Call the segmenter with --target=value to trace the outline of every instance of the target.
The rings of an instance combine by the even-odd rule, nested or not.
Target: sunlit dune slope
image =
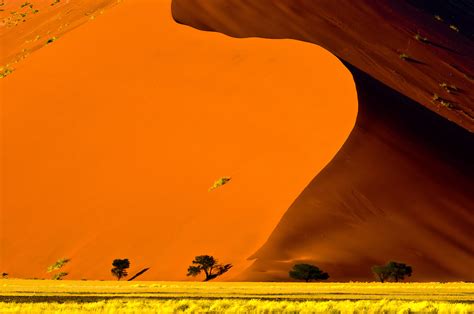
[[[72,261],[65,270],[71,273],[68,278],[109,279],[112,259],[128,257],[132,262],[131,274],[145,267],[152,267],[142,279],[184,279],[189,263],[196,254],[213,254],[223,262],[235,263],[235,267],[225,278],[230,279],[248,265],[247,258],[261,247],[288,207],[311,180],[338,151],[354,124],[357,108],[355,87],[349,71],[331,54],[313,45],[289,40],[233,39],[220,34],[204,33],[175,23],[170,14],[170,1],[124,1],[110,9],[100,18],[85,24],[28,57],[20,68],[0,82],[2,97],[2,213],[0,270],[10,273],[10,277],[44,277],[46,267],[60,257],[71,257]],[[228,175],[233,179],[221,188],[208,192],[214,180]]]

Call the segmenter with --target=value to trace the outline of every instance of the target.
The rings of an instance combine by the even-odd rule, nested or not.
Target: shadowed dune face
[[[383,264],[389,260],[403,261],[414,267],[413,281],[470,281],[474,279],[470,265],[474,264],[474,247],[472,243],[472,232],[474,225],[472,210],[474,186],[473,182],[474,138],[471,134],[423,108],[412,101],[352,68],[356,80],[359,97],[359,113],[356,125],[348,140],[328,166],[320,172],[288,210],[266,243],[253,257],[256,261],[239,280],[286,280],[288,268],[295,262],[306,262],[315,263],[330,273],[333,280],[358,280],[365,281],[371,279],[370,266]],[[382,98],[384,106],[379,106]]]
[[[261,247],[286,210],[318,171],[326,165],[342,145],[354,124],[357,109],[354,82],[349,72],[340,61],[326,51],[310,44],[287,40],[275,41],[259,39],[236,40],[219,34],[205,33],[174,23],[170,14],[170,1],[125,1],[99,18],[78,28],[30,56],[14,73],[1,81],[2,101],[2,216],[0,269],[9,273],[11,277],[43,277],[47,266],[60,257],[70,257],[69,278],[109,279],[112,259],[128,257],[132,264],[131,274],[146,267],[152,267],[140,279],[184,279],[188,264],[196,254],[213,254],[223,262],[235,263],[235,267],[226,279],[248,266],[247,258]],[[209,194],[208,189],[215,180],[224,176],[232,176],[231,182]]]
[[[466,130],[472,130],[472,83],[469,75],[461,75],[472,72],[472,42],[458,34],[450,34],[444,25],[433,26],[432,18],[424,12],[404,4],[387,1],[273,1],[173,0],[173,15],[177,21],[204,30],[218,31],[236,37],[293,38],[321,44],[347,62],[356,82],[359,98],[359,112],[356,125],[348,140],[332,161],[308,186],[290,207],[264,246],[253,255],[255,263],[237,279],[242,280],[286,280],[292,264],[299,262],[314,263],[330,273],[332,280],[371,280],[370,266],[398,259],[414,266],[413,280],[427,281],[446,280],[473,280],[474,247],[472,243],[474,191],[473,177],[474,136]],[[458,101],[459,107],[436,108],[436,101],[427,102],[426,94],[440,88],[438,82],[447,78],[462,87],[460,92],[445,96]],[[413,39],[413,31],[427,31],[428,25],[433,32],[428,35],[433,44],[425,46]],[[397,59],[396,49],[403,46],[421,62],[407,62]],[[431,45],[441,41],[454,51]],[[441,117],[455,120],[458,126]]]

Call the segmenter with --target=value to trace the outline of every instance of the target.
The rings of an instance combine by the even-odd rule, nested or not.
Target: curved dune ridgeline
[[[474,247],[472,243],[474,192],[474,138],[472,132],[474,128],[473,47],[470,29],[464,28],[473,5],[466,1],[402,2],[398,1],[224,0],[173,0],[173,16],[179,22],[202,30],[215,31],[237,37],[291,38],[318,44],[332,52],[346,63],[356,82],[359,101],[359,112],[356,125],[346,143],[326,168],[318,174],[290,207],[265,244],[251,257],[255,262],[237,279],[244,280],[286,280],[288,269],[296,262],[312,262],[329,272],[332,280],[371,280],[370,266],[392,260],[403,261],[414,267],[413,280],[425,281],[438,280],[473,280]],[[445,11],[450,13],[449,17],[442,17]]]
[[[350,0],[335,1],[289,0],[172,0],[173,17],[179,22],[204,30],[216,31],[236,37],[292,38],[320,45],[360,70],[444,117],[471,131],[474,131],[474,92],[473,88],[474,74],[474,46],[472,42],[473,26],[465,21],[471,21],[474,10],[474,4],[470,0],[396,1],[378,1],[364,0],[355,2]],[[459,92],[447,92],[450,86],[455,87]],[[439,97],[432,99],[435,94]]]
[[[130,259],[129,278],[141,270],[149,268],[138,280],[183,280],[194,255],[212,254],[222,263],[231,263],[235,266],[221,278],[228,281],[252,264],[246,259],[262,246],[287,209],[314,177],[334,156],[343,144],[354,125],[357,113],[357,94],[351,74],[338,59],[322,48],[295,40],[237,39],[214,33],[203,32],[175,23],[170,12],[170,0],[129,0],[110,8],[101,16],[78,27],[32,54],[12,73],[1,80],[2,150],[0,253],[0,271],[9,273],[10,278],[46,278],[45,268],[62,257],[72,259],[62,270],[71,273],[64,279],[114,279],[110,273],[112,259]],[[53,30],[69,19],[67,15],[61,19],[42,17]],[[208,193],[213,183],[226,176],[233,178],[226,184]],[[37,25],[31,20],[23,23],[20,35]],[[18,47],[2,38],[14,51]]]

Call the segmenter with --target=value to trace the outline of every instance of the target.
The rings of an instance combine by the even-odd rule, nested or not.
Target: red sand
[[[234,39],[218,34],[201,32],[175,24],[170,15],[170,1],[126,1],[107,11],[103,16],[80,27],[28,57],[13,74],[0,81],[2,97],[2,215],[0,269],[17,278],[44,277],[46,267],[60,257],[72,257],[68,278],[109,279],[112,259],[125,256],[132,261],[131,273],[143,267],[152,267],[143,279],[185,279],[186,268],[194,255],[208,253],[236,266],[225,278],[231,278],[249,264],[245,259],[261,247],[288,207],[315,175],[327,164],[342,145],[354,124],[357,109],[355,87],[350,73],[333,55],[314,45],[288,40]],[[208,190],[216,178],[232,175],[233,181],[210,194]]]

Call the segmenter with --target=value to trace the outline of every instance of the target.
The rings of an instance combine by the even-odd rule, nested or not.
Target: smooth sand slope
[[[457,32],[447,26],[468,14],[472,5],[466,1],[455,1],[459,7],[448,1],[430,1],[413,6],[408,2],[381,1],[241,0],[173,0],[173,15],[178,21],[205,30],[213,30],[237,37],[294,38],[323,45],[347,62],[357,85],[359,109],[356,125],[348,140],[328,166],[320,172],[290,207],[264,246],[253,255],[255,262],[239,280],[285,280],[290,266],[297,262],[312,262],[329,272],[332,280],[372,280],[371,266],[393,260],[403,261],[413,266],[414,274],[411,280],[428,281],[473,281],[474,248],[472,239],[474,227],[474,135],[467,130],[472,130],[473,91],[472,86],[472,42],[466,35],[466,28]],[[442,22],[434,19],[432,5],[438,4],[442,15],[451,11],[450,18]],[[450,103],[441,104],[440,100],[429,98],[435,92]],[[442,81],[451,83],[458,88],[447,90],[441,86]],[[416,60],[403,60],[398,57],[403,51]],[[418,33],[430,39],[421,41],[413,37]]]
[[[225,278],[230,279],[250,264],[246,259],[261,247],[290,205],[312,179],[337,152],[353,127],[357,110],[355,86],[349,71],[330,53],[314,45],[289,40],[235,39],[219,34],[201,32],[175,23],[170,15],[170,1],[124,1],[106,11],[104,15],[72,31],[28,57],[14,73],[1,80],[2,150],[2,182],[0,271],[9,273],[11,277],[44,277],[46,267],[60,257],[70,257],[69,278],[110,279],[111,259],[128,257],[132,263],[131,273],[146,267],[152,267],[142,279],[184,279],[188,263],[198,254],[213,254],[224,262],[234,263],[235,267]],[[208,189],[216,178],[231,175],[232,182],[209,194]]]

